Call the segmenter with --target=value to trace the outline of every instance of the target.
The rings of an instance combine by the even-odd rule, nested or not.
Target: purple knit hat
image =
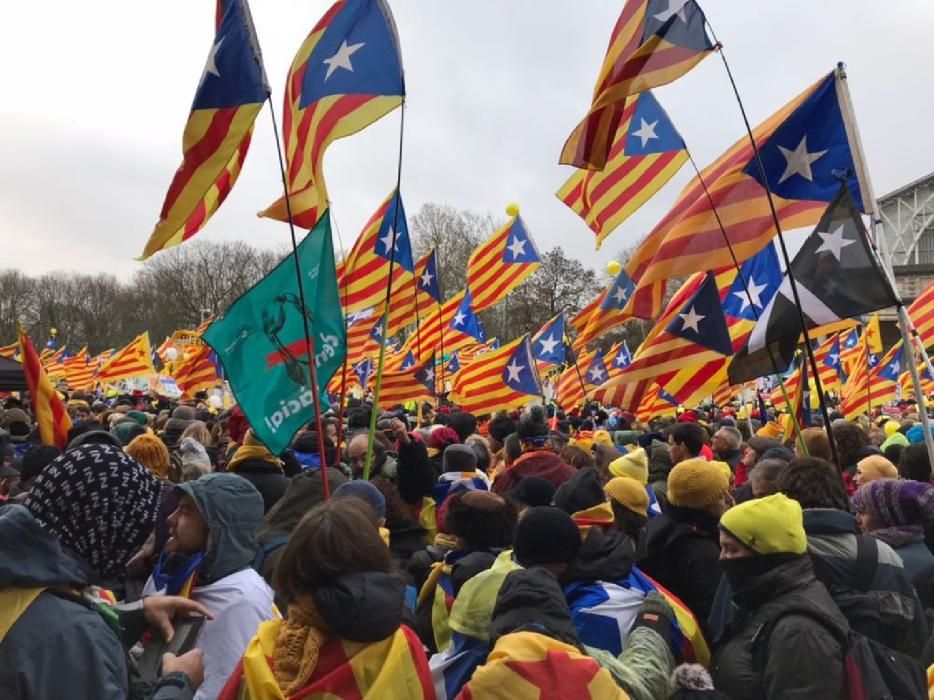
[[[871,513],[879,523],[886,527],[893,527],[913,525],[924,525],[934,520],[934,484],[915,481],[895,479],[880,479],[860,486],[854,497],[854,502],[858,511]]]

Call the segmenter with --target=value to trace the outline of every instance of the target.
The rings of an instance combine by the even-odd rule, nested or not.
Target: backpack
[[[841,626],[834,620],[816,609],[804,606],[798,606],[783,610],[760,626],[754,633],[751,643],[753,660],[757,681],[760,686],[767,659],[768,642],[777,622],[788,615],[798,615],[806,617],[822,625],[835,638],[842,650],[844,687],[840,696],[847,700],[924,700],[927,696],[926,674],[919,661],[866,637],[858,632]]]
[[[879,602],[877,597],[869,594],[878,566],[878,547],[875,539],[864,535],[856,535],[857,548],[854,575],[850,586],[835,584],[826,585],[837,606],[849,623],[850,629],[872,640],[892,646],[886,636]]]
[[[271,538],[267,541],[259,544],[252,565],[253,569],[262,576],[262,570],[265,562],[270,553],[283,546],[288,542],[289,535],[280,535]]]

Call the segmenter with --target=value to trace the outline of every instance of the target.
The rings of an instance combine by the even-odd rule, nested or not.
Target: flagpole
[[[568,349],[576,371],[577,377],[578,377],[583,394],[584,403],[587,404],[587,392],[585,383],[579,365],[577,358],[577,354],[574,350],[570,343]]]
[[[871,220],[870,224],[872,232],[882,220],[869,175],[847,83],[847,77],[844,64],[840,61],[836,68],[836,86],[842,117],[850,146],[864,205],[869,207]],[[924,344],[912,322],[897,290],[889,258],[879,265],[885,274],[884,278],[897,302],[898,324],[905,348],[910,350],[913,344],[918,348],[931,372],[931,365]],[[929,459],[934,463],[934,437],[931,433],[931,424],[917,366],[909,352],[909,370],[917,400]],[[881,258],[875,242],[876,237],[870,235],[870,246],[877,258]],[[871,390],[871,378],[869,384]]]
[[[716,206],[690,150],[685,146],[685,150],[717,222],[746,296],[749,301],[751,310],[758,324],[760,317],[752,298],[740,264],[737,258],[731,242],[728,237]],[[766,342],[765,346],[786,405],[791,406],[790,396],[784,381],[779,371],[778,364],[775,358],[770,345]],[[804,454],[808,456],[809,452],[796,416],[792,414],[792,426]]]
[[[327,477],[327,463],[316,368],[315,353],[315,344],[309,328],[307,308],[295,229],[291,207],[287,177],[274,106],[270,95],[266,98],[269,104],[284,193],[284,198],[291,238],[292,256],[294,262],[300,303],[302,308],[302,318],[308,362],[308,368],[313,399],[319,456],[321,464],[322,492],[324,500],[330,500],[329,484]]]
[[[340,465],[342,454],[342,444],[344,436],[344,416],[346,400],[348,363],[350,347],[347,347],[342,365],[340,396],[340,403],[338,411],[338,416],[336,454],[335,462]],[[348,301],[346,266],[342,287],[344,324],[345,332],[345,339],[349,338],[349,328],[347,312]],[[342,258],[346,261],[346,255],[338,225],[332,211],[331,203],[329,199],[329,207],[334,229],[337,233],[338,239],[341,249]]]
[[[767,174],[740,95],[722,46],[721,44],[718,50],[739,107],[766,195],[780,248],[786,267],[786,272],[805,342],[806,357],[814,377],[824,425],[830,445],[833,459],[839,465],[838,457],[825,396],[811,342],[810,335],[801,302],[796,279],[792,272],[792,266],[780,221],[771,191],[768,184]],[[716,43],[720,44],[712,27],[708,21],[712,37]]]
[[[396,200],[393,221],[391,246],[389,252],[389,267],[385,301],[382,318],[382,329],[378,359],[377,373],[373,396],[373,406],[371,411],[366,458],[363,476],[363,480],[369,480],[373,461],[374,445],[379,407],[379,399],[385,363],[388,323],[390,310],[396,246],[400,211],[402,207],[400,190],[404,131],[404,118],[406,106],[403,98],[400,108],[400,122],[397,167],[397,177],[395,193]]]
[[[443,310],[442,302],[443,294],[441,286],[440,270],[441,266],[437,252],[435,248],[435,263],[438,286],[438,300],[437,304],[438,310],[439,338],[439,343],[441,358],[441,365],[440,392],[436,391],[436,408],[440,407],[441,399],[441,394],[446,393],[445,374],[444,335]]]

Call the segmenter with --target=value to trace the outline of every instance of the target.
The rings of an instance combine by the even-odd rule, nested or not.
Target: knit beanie
[[[557,488],[553,498],[554,505],[571,514],[586,510],[596,505],[606,502],[606,496],[601,484],[598,472],[593,467],[587,467],[577,471],[570,479]]]
[[[188,421],[194,420],[195,416],[195,409],[189,406],[180,405],[173,410],[171,417],[174,419]]]
[[[146,426],[148,423],[148,418],[147,414],[141,411],[131,410],[126,415],[126,416],[142,426]]]
[[[607,430],[596,430],[593,435],[593,445],[600,444],[608,446],[614,446],[613,440],[610,434]]]
[[[804,530],[802,509],[799,503],[780,493],[761,498],[749,500],[731,508],[721,517],[720,528],[757,553],[763,555],[784,553],[793,554],[804,554],[807,550],[807,537]]]
[[[134,438],[147,432],[146,428],[140,424],[132,420],[123,420],[112,427],[111,431],[120,441],[124,446],[129,444]]]
[[[648,484],[648,457],[644,448],[640,447],[616,459],[609,464],[609,470],[612,475],[616,477],[629,477],[643,485]]]
[[[668,500],[674,506],[700,510],[712,505],[729,492],[729,479],[723,471],[702,458],[693,458],[678,463],[671,471],[668,477]]]
[[[446,426],[435,426],[432,430],[427,446],[440,452],[443,451],[450,445],[458,444],[460,441],[458,434],[453,429]]]
[[[555,492],[555,487],[549,480],[536,476],[526,476],[520,480],[518,486],[503,495],[509,499],[530,507],[551,505]]]
[[[857,462],[857,469],[862,475],[862,480],[863,484],[880,479],[897,479],[899,475],[896,466],[891,463],[888,459],[880,455],[870,455]]]
[[[934,521],[934,484],[923,482],[883,478],[863,485],[856,491],[854,502],[858,511],[862,513],[870,513],[884,527],[919,525],[924,526]]]
[[[883,428],[884,433],[887,437],[891,437],[893,434],[897,433],[900,427],[900,423],[894,420],[890,419],[884,423]]]
[[[473,472],[477,466],[477,458],[476,454],[470,446],[462,444],[451,444],[445,448],[442,454],[442,469],[444,473],[455,472]]]
[[[154,476],[161,479],[167,478],[170,461],[169,452],[162,440],[153,434],[144,433],[132,439],[125,448],[125,452],[142,465]]]
[[[897,431],[891,435],[880,445],[880,449],[884,452],[889,447],[893,445],[899,445],[906,446],[910,444],[908,438],[902,433]]]
[[[334,491],[333,500],[337,500],[345,498],[356,498],[364,502],[372,509],[378,521],[386,517],[386,504],[384,496],[375,485],[368,481],[360,480],[354,480],[343,483]]]
[[[183,474],[187,481],[189,476],[197,473],[201,475],[211,472],[211,465],[210,458],[204,446],[193,438],[189,437],[184,437],[179,445],[179,452],[181,459]]]
[[[920,444],[924,442],[924,429],[923,425],[919,423],[908,429],[906,436],[910,444]],[[932,427],[932,434],[934,434],[934,427]]]
[[[627,476],[617,476],[604,485],[604,490],[611,500],[639,515],[646,517],[649,503],[648,496],[644,485],[634,479]]]
[[[516,560],[525,567],[541,564],[570,562],[576,556],[581,546],[581,538],[577,527],[569,515],[559,508],[550,506],[541,506],[528,509],[518,524],[514,541],[514,552]]]

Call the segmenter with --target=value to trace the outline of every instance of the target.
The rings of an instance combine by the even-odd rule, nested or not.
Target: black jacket
[[[248,459],[240,462],[232,472],[250,481],[263,497],[264,505],[264,513],[268,513],[284,494],[289,484],[289,480],[280,469],[265,461]]]
[[[702,512],[668,505],[662,515],[649,520],[644,540],[646,557],[638,564],[643,571],[673,593],[691,609],[697,619],[704,626],[711,609],[721,575],[719,561],[720,549],[717,522],[713,517]]]
[[[789,614],[778,619],[763,651],[764,668],[755,668],[753,654],[753,639],[765,623],[791,608],[807,607],[847,628],[847,621],[837,609],[825,587],[816,580],[810,559],[806,554],[784,563],[759,576],[748,588],[744,600],[727,641],[715,656],[712,673],[716,688],[725,693],[733,700],[782,700],[792,698],[840,698],[843,686],[843,651],[832,633],[817,620],[798,614]]]
[[[576,556],[571,562],[567,571],[560,578],[563,585],[575,582],[588,582],[605,581],[614,583],[628,578],[634,563],[634,551],[631,539],[621,532],[614,530],[603,532],[599,527],[591,527]]]

